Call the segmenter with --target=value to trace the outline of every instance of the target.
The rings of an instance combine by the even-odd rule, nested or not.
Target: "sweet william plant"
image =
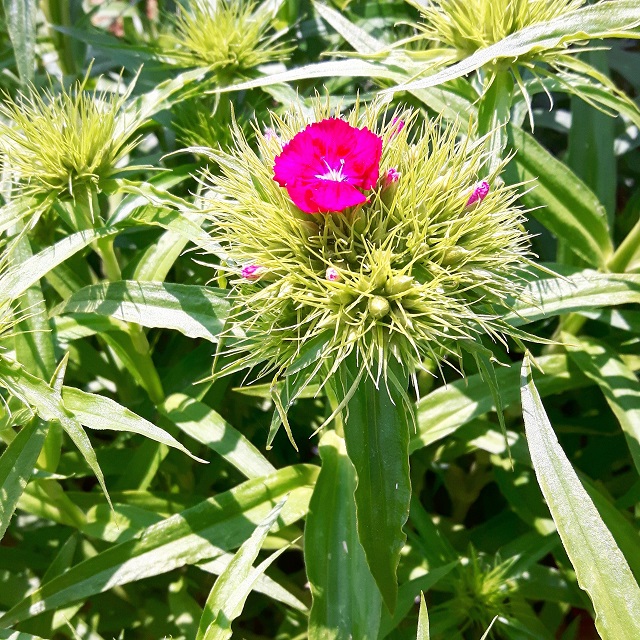
[[[280,118],[274,115],[266,136],[258,130],[255,151],[237,127],[235,151],[212,154],[221,169],[221,175],[205,174],[201,207],[210,217],[225,254],[234,290],[234,306],[229,321],[227,355],[237,356],[228,370],[251,365],[260,375],[275,374],[273,389],[277,409],[269,441],[282,420],[292,438],[285,411],[313,380],[330,387],[335,401],[330,418],[343,411],[347,450],[359,477],[356,495],[361,541],[373,575],[391,611],[396,603],[395,572],[409,506],[408,441],[413,425],[407,383],[427,358],[439,365],[448,355],[458,359],[465,348],[486,359],[481,335],[504,342],[515,331],[501,319],[508,299],[523,288],[522,274],[531,265],[522,212],[515,204],[517,188],[505,186],[499,177],[500,167],[482,178],[486,152],[483,142],[460,136],[458,129],[404,110],[390,117],[380,104],[356,105],[344,119],[323,102],[316,102],[312,122],[296,107]],[[389,497],[384,508],[366,499],[375,485]],[[384,469],[390,455],[403,464],[390,471]],[[285,380],[285,397],[280,397],[277,380]],[[387,437],[388,444],[377,449],[371,445]],[[380,473],[374,478],[367,476],[377,464]],[[391,504],[394,512],[382,512]]]
[[[0,111],[0,639],[99,639],[396,640],[551,640],[637,640],[640,636],[640,556],[638,552],[638,395],[639,188],[637,39],[640,11],[637,1],[489,0],[372,3],[183,1],[171,19],[156,3],[98,4],[83,18],[67,3],[5,0],[0,22],[4,100]],[[592,104],[621,116],[603,125]]]

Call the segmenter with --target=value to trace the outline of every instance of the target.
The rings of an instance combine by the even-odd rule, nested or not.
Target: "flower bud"
[[[326,279],[332,282],[340,281],[342,278],[339,272],[333,267],[330,267],[326,269]]]
[[[414,286],[414,278],[408,275],[398,275],[390,277],[384,288],[386,294],[391,295],[397,295],[406,292]]]
[[[448,247],[445,251],[441,262],[442,266],[449,266],[454,265],[459,263],[471,254],[467,249],[460,246],[456,246]]]
[[[383,181],[383,187],[388,188],[392,185],[398,182],[400,178],[400,174],[396,168],[389,168],[387,171]]]
[[[380,319],[387,315],[390,311],[390,307],[389,303],[386,298],[377,295],[372,297],[369,301],[368,306],[369,313],[376,319]]]
[[[329,292],[328,296],[330,301],[335,304],[344,305],[351,303],[353,300],[352,294],[347,291],[343,289],[343,290]]]
[[[486,181],[479,181],[473,188],[472,192],[467,201],[466,206],[469,207],[477,202],[481,202],[485,198],[489,192],[490,188],[490,184]]]
[[[252,264],[250,265],[246,265],[242,267],[241,274],[244,279],[251,281],[255,281],[260,279],[267,271],[265,268],[259,265]]]

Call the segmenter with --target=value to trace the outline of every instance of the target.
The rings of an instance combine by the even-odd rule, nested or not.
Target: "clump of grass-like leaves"
[[[48,89],[39,95],[35,90],[28,94],[20,94],[16,100],[7,97],[6,102],[0,104],[0,149],[4,166],[12,173],[20,191],[26,195],[39,195],[74,196],[78,189],[99,188],[99,183],[118,171],[118,163],[135,147],[137,140],[131,140],[131,132],[123,117],[123,107],[129,94],[118,96],[112,93],[86,90],[86,78],[69,89],[56,93]]]
[[[274,116],[267,136],[256,130],[258,153],[253,150],[238,127],[235,131],[236,147],[232,152],[214,154],[223,175],[206,175],[203,182],[211,188],[203,197],[202,207],[208,211],[219,239],[229,257],[237,301],[231,320],[233,335],[244,334],[230,351],[248,351],[241,364],[265,363],[263,370],[283,374],[298,359],[315,350],[332,372],[355,349],[363,366],[384,369],[390,356],[415,370],[427,355],[440,359],[443,354],[459,354],[461,340],[469,342],[486,333],[499,340],[508,329],[493,305],[501,305],[520,288],[518,274],[527,260],[528,238],[521,225],[522,213],[514,204],[518,191],[499,182],[498,169],[486,178],[493,185],[487,196],[469,206],[469,198],[478,183],[486,156],[483,145],[461,137],[457,126],[443,127],[439,120],[420,122],[417,113],[405,112],[386,124],[381,106],[355,107],[346,118],[352,126],[365,127],[382,138],[380,178],[365,204],[336,213],[302,213],[273,178],[274,161],[287,142],[311,122],[299,108],[281,118]],[[239,273],[246,265],[258,265],[258,281],[249,281]],[[317,104],[312,119],[318,122],[332,115],[328,105]]]
[[[256,4],[242,0],[193,0],[188,7],[181,9],[174,20],[174,32],[170,39],[176,50],[172,55],[186,65],[208,65],[219,75],[223,73],[230,76],[237,75],[241,76],[260,65],[284,59],[289,51],[283,44],[277,42],[280,33],[269,34],[271,15],[263,8],[256,9]]]

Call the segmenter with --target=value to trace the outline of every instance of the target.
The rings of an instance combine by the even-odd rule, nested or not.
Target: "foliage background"
[[[532,467],[543,448],[545,460],[560,458],[552,442],[530,451],[525,435],[519,391],[531,394],[536,433],[543,433],[544,417],[530,385],[520,380],[522,349],[485,344],[505,366],[495,369],[514,469],[502,437],[493,394],[472,357],[463,359],[466,380],[446,366],[443,378],[420,373],[416,433],[411,436],[411,507],[398,574],[398,605],[391,616],[360,559],[351,501],[355,476],[338,435],[312,435],[328,414],[326,399],[311,388],[289,408],[289,424],[299,449],[293,449],[282,429],[266,450],[274,410],[269,379],[249,381],[244,372],[208,381],[227,309],[225,272],[217,270],[216,231],[193,206],[201,168],[217,171],[203,148],[229,147],[232,113],[250,137],[252,117],[261,124],[299,98],[308,106],[317,91],[349,105],[409,80],[430,61],[424,39],[401,44],[405,57],[384,48],[416,34],[417,8],[399,1],[319,4],[298,0],[262,3],[265,34],[238,29],[239,48],[210,57],[232,28],[197,12],[195,22],[175,4],[45,0],[42,4],[5,0],[1,25],[3,196],[0,224],[4,237],[0,298],[4,326],[0,357],[0,447],[0,612],[0,638],[173,638],[228,637],[223,619],[206,632],[198,631],[240,584],[236,638],[415,638],[422,590],[434,638],[480,638],[496,615],[489,638],[595,639],[594,606],[604,616],[616,607],[579,588],[576,573],[590,572],[604,592],[618,588],[621,551],[637,581],[640,571],[637,504],[640,498],[640,390],[638,386],[640,318],[639,127],[640,57],[637,25],[580,56],[618,87],[620,94],[579,77],[545,78],[554,105],[531,77],[534,135],[521,94],[514,94],[507,149],[515,154],[504,177],[511,183],[537,178],[537,186],[522,196],[538,261],[556,273],[538,273],[529,285],[533,303],[518,302],[510,320],[548,343],[529,345],[540,368],[532,376],[575,477],[563,466],[568,523],[552,519]],[[111,100],[117,123],[100,116],[85,131],[86,140],[114,152],[97,176],[69,195],[64,184],[37,188],[43,167],[37,164],[27,190],[17,188],[12,175],[11,104],[31,91],[74,96],[73,81],[83,82],[91,101]],[[478,106],[483,72],[412,91],[396,91],[392,100],[425,114],[467,120]],[[314,591],[313,611],[309,582],[323,585],[323,567],[329,554],[344,554],[334,588]],[[44,160],[65,149],[53,118],[34,154]],[[590,516],[578,483],[586,488],[614,542],[590,525],[565,533]],[[247,567],[271,556],[272,564],[254,576]],[[262,48],[275,54],[247,59],[237,54]],[[309,505],[321,464],[324,476]],[[630,626],[615,638],[638,637]],[[244,81],[243,90],[214,92]]]

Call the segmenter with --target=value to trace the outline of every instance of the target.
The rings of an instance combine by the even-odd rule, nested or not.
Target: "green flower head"
[[[0,152],[5,169],[11,172],[21,192],[26,195],[40,195],[73,196],[78,189],[99,188],[101,182],[119,171],[118,164],[136,145],[136,140],[130,140],[131,133],[123,117],[123,106],[129,94],[118,96],[110,93],[85,90],[86,80],[56,94],[46,90],[41,96],[34,91],[27,96],[22,94],[16,102],[9,98],[0,105]]]
[[[254,68],[267,63],[279,61],[285,58],[290,50],[276,40],[282,35],[278,33],[269,34],[272,15],[266,8],[256,9],[256,4],[241,0],[193,0],[188,9],[181,9],[174,21],[174,33],[169,37],[176,50],[173,54],[181,63],[197,66],[208,65],[219,75],[245,75]]]
[[[554,19],[578,8],[585,4],[585,0],[433,0],[428,3],[412,2],[421,12],[424,22],[419,28],[423,35],[435,42],[455,50],[460,59],[472,54],[479,49],[487,47],[524,28]]]
[[[377,367],[382,372],[392,356],[414,371],[426,356],[459,354],[460,341],[469,341],[486,332],[496,338],[509,330],[495,310],[520,288],[517,274],[527,260],[528,238],[522,227],[522,214],[514,205],[516,189],[502,185],[497,171],[482,180],[481,171],[486,158],[482,144],[460,137],[457,127],[443,127],[439,120],[422,121],[419,113],[406,111],[389,118],[379,103],[366,108],[357,104],[344,120],[331,112],[329,105],[318,102],[311,117],[297,107],[281,118],[274,115],[266,132],[256,131],[258,151],[254,151],[238,127],[234,151],[214,153],[222,175],[205,174],[201,207],[208,212],[226,256],[235,292],[235,309],[230,320],[231,352],[248,351],[239,364],[266,363],[262,372],[273,371],[286,375],[308,360],[329,363],[331,372],[355,349],[364,368]]]

